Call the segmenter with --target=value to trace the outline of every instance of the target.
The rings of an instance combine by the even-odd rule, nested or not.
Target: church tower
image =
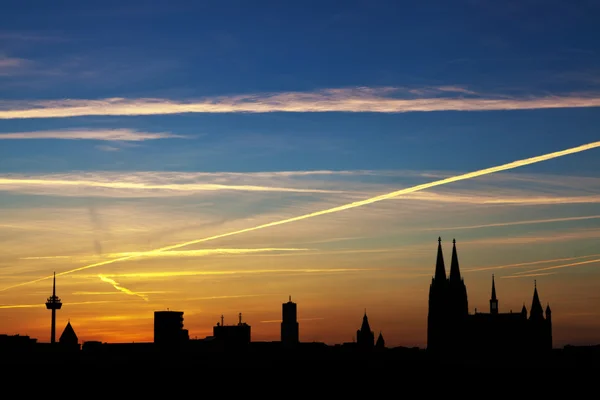
[[[372,332],[369,324],[367,315],[365,309],[365,313],[363,317],[363,321],[361,327],[357,332],[357,344],[359,348],[366,350],[370,350],[374,348],[375,342],[374,332]]]
[[[494,315],[498,314],[498,299],[497,301],[495,286],[494,275],[492,275],[492,288],[490,301],[490,314]]]
[[[467,290],[463,278],[461,277],[455,239],[453,239],[453,246],[449,280],[450,312],[452,318],[465,318],[468,314],[468,309]]]
[[[534,281],[534,292],[528,321],[529,327],[529,347],[535,351],[548,351],[552,349],[552,336],[551,311],[549,305],[547,306],[545,314],[538,294],[536,281]]]
[[[441,243],[441,237],[438,237],[438,243],[435,273],[430,285],[429,298],[427,328],[427,349],[430,351],[437,351],[444,348],[447,312],[448,281],[446,277],[445,265]]]
[[[467,292],[465,284],[460,272],[459,264],[456,246],[456,240],[453,238],[453,243],[450,273],[448,281],[448,315],[447,332],[448,344],[447,349],[451,351],[462,351],[467,343],[467,327],[468,309]]]

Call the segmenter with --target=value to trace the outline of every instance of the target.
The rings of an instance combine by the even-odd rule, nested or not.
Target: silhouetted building
[[[38,340],[25,335],[12,335],[0,334],[0,355],[9,352],[18,353],[22,353],[27,352],[35,348]]]
[[[370,350],[374,348],[375,340],[374,333],[371,329],[369,324],[367,315],[365,310],[361,327],[357,332],[357,344],[358,348],[366,350]]]
[[[455,240],[453,240],[452,258],[449,278],[446,278],[445,265],[441,245],[441,238],[438,238],[438,247],[435,273],[430,286],[427,337],[427,350],[433,353],[475,354],[482,356],[492,353],[505,355],[512,354],[523,354],[533,351],[550,351],[552,347],[551,312],[548,305],[545,316],[535,285],[530,315],[528,319],[525,305],[520,313],[500,313],[494,278],[492,276],[492,283],[489,313],[479,313],[469,314],[466,287],[460,272]]]
[[[282,303],[281,339],[282,345],[286,347],[293,347],[299,343],[299,325],[297,319],[297,307],[296,303],[292,302],[290,295],[288,303]]]
[[[169,346],[167,347],[177,346],[189,340],[189,335],[187,330],[183,328],[183,312],[177,311],[154,311],[154,343],[158,346],[162,347]]]
[[[56,340],[55,336],[56,326],[56,310],[61,309],[62,303],[60,299],[56,294],[56,283],[55,274],[54,272],[53,281],[53,291],[52,296],[47,299],[46,306],[47,309],[51,310],[51,337],[50,342],[55,344]]]
[[[385,349],[385,341],[383,337],[381,332],[380,332],[376,342],[375,344],[375,348],[379,350]]]
[[[77,336],[69,321],[66,326],[61,335],[59,339],[59,342],[62,348],[70,350],[79,350],[80,348]]]
[[[242,321],[242,315],[240,312],[239,317],[238,325],[224,325],[224,317],[221,315],[221,322],[213,327],[213,335],[217,345],[224,349],[239,348],[244,348],[248,346],[251,340],[251,326]]]

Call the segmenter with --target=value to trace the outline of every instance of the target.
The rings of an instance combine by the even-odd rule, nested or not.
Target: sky
[[[223,314],[225,323],[236,323],[239,312],[252,327],[252,340],[279,340],[281,306],[290,296],[298,305],[301,341],[352,342],[366,312],[375,335],[381,332],[388,346],[426,346],[427,300],[440,236],[448,268],[454,238],[468,294],[470,312],[488,312],[493,274],[501,313],[530,308],[535,283],[543,304],[552,308],[554,347],[600,343],[600,147],[600,86],[599,3],[595,1],[530,0],[384,1],[154,1],[6,1],[0,16],[0,331],[50,341],[50,313],[43,304],[51,293],[53,271],[63,306],[57,313],[57,336],[69,320],[80,339],[112,342],[153,341],[153,311],[182,310],[190,337],[205,338]],[[578,150],[472,176],[465,174],[574,148]]]

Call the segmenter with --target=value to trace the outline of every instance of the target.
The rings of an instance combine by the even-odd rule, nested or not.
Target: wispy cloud
[[[114,280],[106,276],[99,274],[98,277],[101,280],[111,285],[116,289],[119,291],[128,295],[135,296],[139,297],[146,301],[148,301],[148,297],[144,294],[138,293],[124,287]]]
[[[505,276],[499,277],[503,279],[520,278],[531,277],[544,276],[557,274],[554,272],[550,272],[552,273],[537,273],[531,274],[517,275]]]
[[[105,145],[99,145],[95,147],[99,150],[109,152],[113,152],[120,151],[121,149],[121,148],[113,146]]]
[[[72,257],[70,256],[33,256],[31,257],[22,257],[19,259],[24,260],[39,260],[58,259],[67,259]]]
[[[423,228],[420,230],[434,231],[453,230],[481,229],[480,228],[498,227],[520,225],[538,224],[559,222],[578,221],[582,220],[599,219],[600,215],[594,215],[590,216],[570,217],[558,218],[544,219],[534,220],[516,221],[497,223],[483,224],[477,225],[463,226],[445,227],[427,228]]]
[[[12,42],[16,41],[37,42],[61,42],[69,40],[62,36],[60,36],[52,32],[19,31],[5,31],[0,33],[0,40],[4,40]]]
[[[378,270],[374,268],[322,268],[318,269],[275,269],[253,270],[213,270],[185,271],[172,271],[150,272],[138,272],[130,273],[110,274],[102,275],[106,277],[131,278],[143,279],[162,278],[189,276],[195,276],[230,275],[266,274],[288,274],[295,273],[310,274],[333,273],[368,272]]]
[[[0,309],[26,308],[43,308],[43,304],[27,304],[5,305],[0,305]],[[87,305],[96,304],[102,304],[118,302],[119,301],[87,301],[83,302],[69,302],[69,306]]]
[[[187,196],[193,193],[223,191],[279,192],[347,195],[346,199],[350,201],[390,190],[400,182],[409,183],[432,179],[431,173],[410,171],[335,171],[282,171],[245,173],[233,172],[216,172],[110,171],[78,172],[47,174],[0,174],[0,190],[31,194],[62,196],[143,197]],[[536,179],[532,177],[519,178],[516,173],[502,180],[481,181],[464,189],[438,191],[430,190],[397,196],[394,200],[418,203],[439,203],[518,206],[600,203],[600,193],[594,193],[589,189],[599,185],[600,181],[565,179],[560,176],[538,178],[545,180],[520,188],[513,185],[521,179]],[[377,177],[380,182],[373,182],[372,177]]]
[[[357,88],[327,89],[314,92],[299,92],[265,93],[230,96],[223,96],[184,101],[156,98],[146,98],[130,99],[125,98],[87,99],[73,99],[34,101],[3,102],[0,106],[0,119],[41,118],[55,118],[100,115],[124,116],[177,114],[186,113],[256,113],[279,112],[368,112],[391,113],[448,111],[477,111],[596,107],[600,106],[600,96],[596,94],[571,94],[567,95],[514,98],[496,96],[482,97],[416,97],[404,88],[376,88],[361,87]],[[409,94],[412,98],[400,97]]]
[[[182,241],[172,245],[157,248],[151,251],[158,253],[177,249],[205,242],[242,234],[321,216],[361,207],[411,193],[425,190],[435,187],[513,169],[593,149],[600,147],[600,141],[566,149],[520,160],[496,166],[466,173],[435,181],[413,186],[357,201],[292,217],[285,218],[223,233],[192,240]],[[132,256],[125,256],[95,263],[64,271],[57,275],[70,274],[92,268],[96,268],[118,262],[130,260]],[[565,240],[576,238],[593,238],[600,237],[600,230],[591,230],[583,235],[569,235]],[[0,290],[3,291],[51,278],[47,276],[38,279],[6,287]],[[533,238],[517,238],[515,243],[522,244]],[[555,236],[550,240],[556,240]]]
[[[222,300],[240,298],[262,297],[269,296],[277,296],[280,294],[271,293],[269,294],[250,294],[230,295],[208,296],[202,297],[198,297],[186,298],[187,301],[192,301],[217,300]]]
[[[87,291],[86,291],[75,291],[77,292],[72,292],[71,295],[94,296],[99,295],[97,296],[114,295],[118,295],[121,293],[112,291],[110,292]],[[174,293],[170,291],[144,291],[142,292],[135,292],[140,295],[159,294],[165,294]],[[111,282],[106,282],[109,283]]]
[[[524,235],[505,237],[492,237],[470,240],[461,242],[461,245],[501,245],[518,245],[546,243],[559,242],[563,242],[575,240],[590,239],[600,238],[600,229],[572,229],[574,230],[552,231],[536,235]]]
[[[28,175],[6,174],[0,177],[0,190],[37,194],[47,194],[61,196],[82,196],[81,188],[86,188],[85,196],[97,195],[102,197],[137,196],[171,196],[177,194],[187,195],[192,193],[222,191],[283,192],[298,193],[344,193],[339,190],[298,187],[281,187],[266,185],[231,184],[215,183],[220,180],[216,177],[207,182],[207,179],[201,180],[195,179],[195,173],[188,176],[182,174],[178,177],[174,174],[114,173],[108,174],[100,173],[37,175]]]
[[[237,255],[268,252],[292,252],[307,251],[311,249],[299,248],[257,248],[251,249],[222,248],[220,249],[208,249],[172,251],[161,252],[157,253],[152,251],[142,252],[133,252],[113,253],[108,255],[108,257],[194,257],[214,255]]]
[[[298,321],[310,321],[323,320],[326,318],[322,317],[315,317],[313,318],[299,318]],[[263,321],[258,321],[261,323],[280,323],[283,321],[281,320],[267,320]]]
[[[123,182],[104,182],[82,181],[58,181],[46,180],[24,179],[12,179],[0,178],[0,190],[10,190],[15,188],[15,186],[28,187],[42,187],[46,188],[51,187],[76,187],[81,188],[85,187],[117,189],[138,190],[137,196],[146,195],[145,191],[161,190],[164,191],[194,193],[192,192],[221,191],[225,190],[232,191],[276,192],[311,193],[335,193],[335,191],[312,189],[301,189],[277,187],[258,186],[242,185],[238,186],[232,185],[208,184],[184,185],[173,184],[171,185],[148,185]],[[112,194],[106,193],[105,197],[110,197]],[[57,195],[56,192],[51,194]],[[88,197],[91,194],[87,193]]]
[[[280,252],[300,252],[311,250],[307,248],[215,248],[213,249],[181,250],[177,250],[162,252],[145,251],[137,252],[128,252],[110,253],[102,255],[102,257],[112,258],[127,257],[135,258],[138,257],[198,257],[216,255],[245,255],[255,253]],[[80,258],[79,256],[34,256],[32,257],[21,257],[20,260],[42,260],[57,259]]]
[[[129,129],[70,129],[68,130],[51,130],[5,133],[0,133],[0,140],[48,139],[77,140],[125,141],[138,141],[153,140],[171,138],[184,138],[184,136],[174,134],[166,132],[150,133],[152,132],[142,132]]]
[[[0,76],[11,76],[19,73],[20,69],[27,65],[29,65],[30,61],[26,59],[14,57],[10,57],[0,54]]]
[[[578,259],[595,257],[600,256],[600,254],[591,254],[582,256],[563,258],[553,259],[539,260],[528,262],[508,264],[495,266],[486,267],[468,268],[462,268],[463,272],[474,272],[491,270],[513,268],[526,268],[532,265],[540,264],[544,264],[562,261],[569,261]]]
[[[398,201],[408,199],[435,202],[471,204],[490,205],[541,205],[564,204],[600,203],[600,195],[564,196],[552,196],[546,195],[542,196],[529,193],[529,196],[506,196],[486,194],[487,195],[479,194],[442,193],[429,192],[425,193],[420,193],[397,197]]]
[[[589,260],[583,261],[553,266],[535,269],[527,271],[514,273],[516,274],[513,275],[521,275],[523,274],[536,272],[553,270],[560,269],[575,267],[583,265],[593,264],[600,263],[600,258],[598,259]]]

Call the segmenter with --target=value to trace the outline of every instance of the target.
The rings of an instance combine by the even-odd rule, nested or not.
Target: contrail
[[[600,141],[599,141],[543,155],[516,161],[501,165],[467,173],[451,177],[394,191],[389,193],[331,208],[282,220],[272,222],[252,227],[208,237],[185,242],[164,247],[147,252],[147,255],[175,249],[199,243],[275,226],[350,209],[370,204],[438,186],[512,169],[592,149],[600,147]],[[117,262],[129,260],[135,256],[126,256],[84,266],[59,273],[57,276],[68,274]],[[44,280],[53,278],[49,276],[7,287],[0,290],[3,291],[13,288],[35,283]]]
[[[555,266],[540,268],[527,271],[519,272],[514,273],[514,275],[521,275],[525,273],[529,273],[543,271],[558,269],[566,268],[576,266],[589,264],[596,263],[600,263],[600,259],[592,259],[594,260],[590,260],[573,263],[566,264]]]
[[[462,226],[453,227],[433,228],[427,228],[423,229],[429,231],[436,230],[434,231],[447,230],[459,230],[474,229],[492,227],[498,227],[518,225],[535,224],[545,223],[560,222],[576,221],[581,220],[596,219],[600,219],[600,215],[590,215],[592,216],[569,217],[548,219],[516,221],[500,223],[495,223],[478,225]]]
[[[146,301],[148,301],[148,297],[142,294],[134,292],[126,288],[121,286],[119,283],[112,279],[103,275],[99,274],[98,277],[104,282],[111,284],[117,290],[129,295],[137,296],[145,300]]]

